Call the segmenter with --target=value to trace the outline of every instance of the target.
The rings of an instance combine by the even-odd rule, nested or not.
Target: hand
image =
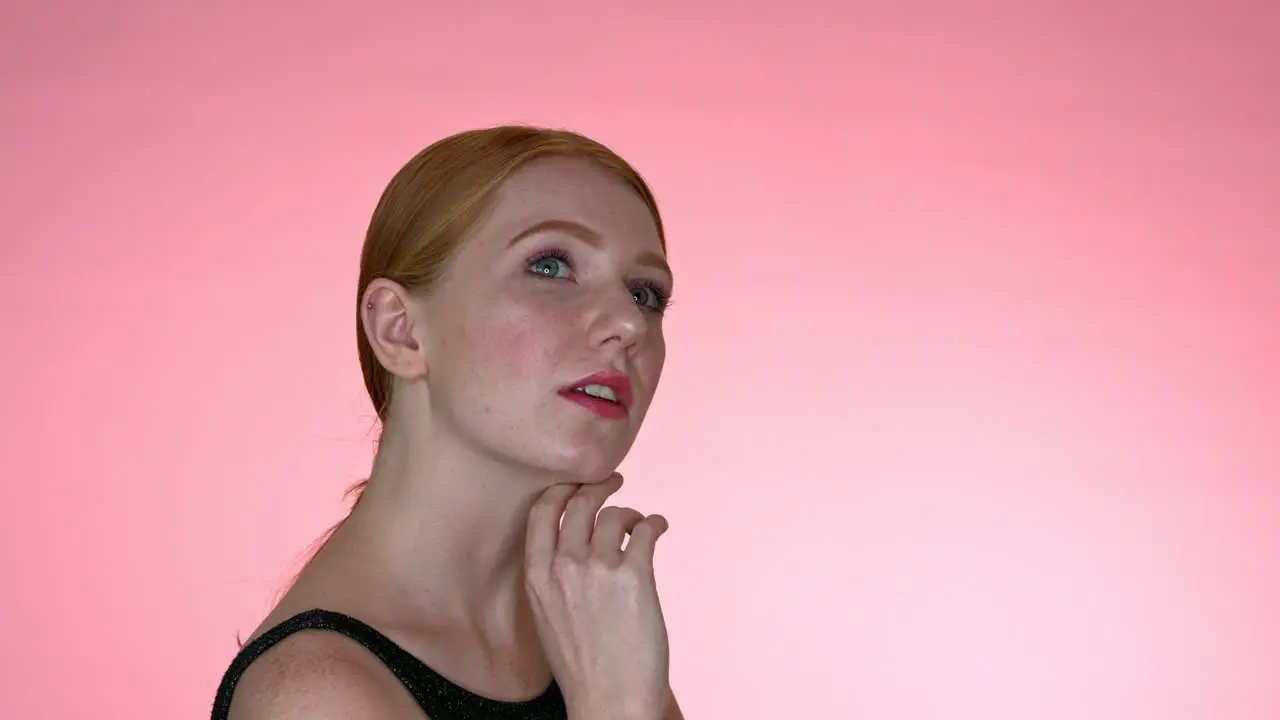
[[[659,720],[665,716],[670,702],[668,638],[656,588],[653,560],[656,541],[669,527],[661,515],[645,516],[633,509],[601,506],[623,483],[617,473],[603,483],[588,485],[558,485],[546,490],[530,511],[526,549],[526,583],[541,643],[573,720]],[[621,545],[627,533],[631,537],[624,552]]]

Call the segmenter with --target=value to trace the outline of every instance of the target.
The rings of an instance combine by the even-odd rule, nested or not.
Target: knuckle
[[[627,564],[619,567],[618,581],[629,589],[636,589],[644,586],[648,573],[643,567],[636,564]]]
[[[581,573],[582,563],[579,559],[572,555],[567,553],[558,554],[552,561],[550,571],[552,575],[563,578],[576,576]]]

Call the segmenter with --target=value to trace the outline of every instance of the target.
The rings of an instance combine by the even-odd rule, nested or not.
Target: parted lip
[[[561,394],[576,391],[588,385],[600,385],[610,388],[616,396],[620,405],[625,409],[629,410],[633,402],[633,392],[631,382],[627,375],[611,371],[602,371],[586,377],[566,386],[561,390]]]

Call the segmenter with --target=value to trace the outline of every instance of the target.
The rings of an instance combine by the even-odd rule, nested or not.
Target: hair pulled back
[[[494,192],[514,171],[533,159],[552,156],[584,159],[609,172],[633,188],[651,212],[665,251],[665,236],[654,196],[638,172],[617,154],[597,141],[571,131],[520,125],[507,125],[462,132],[435,142],[418,153],[395,174],[381,196],[372,215],[361,254],[357,298],[357,347],[366,389],[380,421],[387,421],[393,394],[393,378],[380,364],[362,329],[361,302],[370,282],[380,278],[393,281],[412,293],[427,295],[441,278],[448,263],[488,209]]]

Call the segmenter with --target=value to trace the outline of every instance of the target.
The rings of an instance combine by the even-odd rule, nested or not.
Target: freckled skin
[[[427,322],[416,332],[427,349],[432,415],[445,419],[458,438],[482,454],[571,482],[603,481],[630,450],[658,383],[665,356],[661,314],[639,304],[632,293],[638,281],[649,280],[670,288],[671,279],[665,272],[640,265],[636,260],[645,252],[662,253],[660,238],[647,208],[633,190],[605,172],[575,159],[537,159],[512,175],[498,191],[493,211],[461,248],[439,290],[423,303]],[[635,401],[628,419],[614,422],[600,418],[559,396],[559,388],[602,370],[622,371],[632,379]],[[510,240],[528,227],[547,219],[571,220],[593,228],[603,239],[597,248],[562,230],[540,232],[509,246]],[[565,253],[572,263],[572,279],[553,279],[530,272],[529,258],[552,248]]]
[[[656,389],[665,357],[661,314],[642,299],[651,282],[669,289],[673,279],[661,268],[663,251],[652,215],[634,190],[610,174],[582,161],[544,158],[522,167],[496,191],[485,220],[466,237],[438,283],[422,294],[386,286],[364,329],[379,340],[379,358],[395,376],[394,400],[366,493],[254,636],[300,612],[319,607],[347,613],[379,628],[442,674],[494,697],[526,698],[545,689],[552,673],[546,647],[534,619],[525,574],[527,527],[533,502],[556,485],[604,481],[630,450]],[[304,635],[271,650],[277,653],[294,643],[289,662],[299,662],[308,711],[316,697],[331,711],[335,694],[352,700],[351,713],[377,705],[379,717],[397,716],[407,698],[397,682],[363,651],[342,645],[357,665],[342,679],[327,665],[318,673]],[[561,388],[599,371],[622,372],[632,381],[634,402],[625,420],[607,420],[560,396]],[[245,673],[249,701],[263,717],[281,715],[268,709],[282,691],[269,662]],[[564,222],[588,226],[597,238],[583,242]],[[532,259],[554,249],[565,259],[531,266]],[[593,599],[624,612],[637,609],[614,597]],[[561,224],[510,243],[528,229],[548,221]],[[614,621],[610,610],[591,634]]]

